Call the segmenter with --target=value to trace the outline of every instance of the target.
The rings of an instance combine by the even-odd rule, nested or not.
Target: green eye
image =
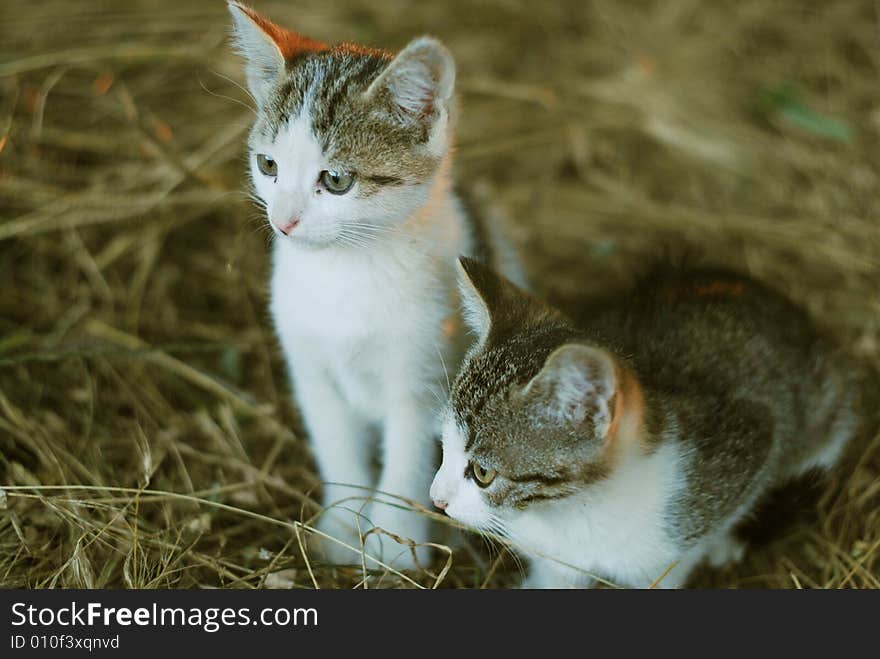
[[[257,154],[257,162],[260,172],[265,175],[271,177],[276,177],[278,173],[278,169],[276,161],[264,154]]]
[[[355,181],[356,177],[354,173],[323,170],[320,175],[319,180],[322,186],[329,192],[336,195],[342,195],[348,192],[352,187]]]
[[[495,478],[497,473],[495,469],[487,469],[475,462],[471,462],[471,472],[475,481],[479,486],[484,488],[491,484]]]

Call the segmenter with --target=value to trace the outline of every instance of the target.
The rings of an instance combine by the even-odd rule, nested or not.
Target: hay
[[[8,0],[0,29],[0,482],[8,486],[0,497],[0,587],[354,587],[366,585],[362,569],[324,566],[306,550],[317,482],[266,315],[267,233],[243,191],[243,139],[250,118],[238,63],[225,44],[228,17],[221,1],[88,2]],[[506,218],[536,282],[554,300],[576,310],[578,301],[622,282],[657,247],[692,246],[711,260],[744,269],[790,293],[867,361],[880,361],[880,229],[877,204],[880,134],[879,56],[876,3],[739,2],[728,7],[691,1],[529,3],[521,1],[401,3],[343,0],[335,2],[261,2],[260,8],[318,38],[396,47],[427,30],[446,40],[457,57],[463,109],[458,142],[457,177]],[[880,439],[855,447],[816,512],[734,568],[700,573],[696,584],[730,587],[880,587]],[[508,554],[487,551],[476,541],[408,580],[388,572],[379,585],[467,587],[511,584],[518,567]]]

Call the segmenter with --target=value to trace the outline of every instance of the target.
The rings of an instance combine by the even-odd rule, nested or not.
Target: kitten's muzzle
[[[444,500],[437,500],[435,499],[431,501],[433,501],[433,505],[437,508],[441,510],[445,510],[448,506],[448,502]]]
[[[276,229],[286,236],[289,236],[292,231],[296,228],[300,221],[299,218],[292,218],[284,221],[270,220]]]

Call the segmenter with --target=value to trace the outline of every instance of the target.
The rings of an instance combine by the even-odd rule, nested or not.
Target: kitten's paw
[[[316,523],[316,529],[329,538],[316,534],[311,535],[310,545],[316,550],[317,554],[329,563],[337,565],[351,565],[361,563],[361,540],[356,526],[357,522],[355,514],[348,511],[330,511],[323,514]],[[362,518],[361,527],[368,526]],[[340,542],[335,542],[331,538]]]
[[[422,546],[411,546],[404,537],[397,534],[403,542],[399,542],[390,535],[378,532],[368,534],[365,540],[365,548],[366,564],[368,568],[377,569],[383,569],[371,558],[375,558],[398,571],[424,569],[430,566],[432,555],[431,548]]]
[[[373,526],[379,529],[368,533],[364,543],[368,566],[378,567],[370,558],[375,558],[398,570],[424,569],[430,566],[432,555],[432,548],[422,544],[429,541],[430,521],[417,513],[397,509],[380,503],[373,506],[369,516]]]
[[[521,582],[518,587],[519,589],[530,590],[551,589],[559,587],[558,584],[549,583],[544,576],[545,575],[536,574],[535,571],[530,571],[528,575]]]
[[[713,542],[709,547],[706,554],[708,564],[713,567],[721,567],[727,564],[738,562],[743,559],[746,549],[746,544],[728,534]]]
[[[530,572],[519,585],[518,588],[528,590],[555,589],[587,589],[592,588],[595,584],[595,580],[588,578],[547,578],[547,575]]]
[[[579,589],[592,588],[595,584],[595,580],[590,576],[584,573],[566,568],[549,561],[534,561],[527,575],[520,584],[518,588],[527,590],[538,589]]]

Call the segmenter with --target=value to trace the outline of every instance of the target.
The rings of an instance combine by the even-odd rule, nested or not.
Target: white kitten
[[[486,254],[489,246],[481,227],[472,224],[450,187],[450,153],[454,108],[454,64],[447,50],[433,38],[417,38],[396,56],[352,45],[330,47],[289,32],[240,5],[232,3],[236,42],[246,59],[248,86],[259,107],[249,142],[252,181],[276,234],[271,285],[271,311],[325,488],[320,530],[359,548],[358,524],[364,533],[373,525],[421,544],[429,539],[427,518],[409,510],[402,500],[384,496],[365,506],[371,488],[423,504],[428,503],[428,488],[435,465],[438,409],[445,402],[447,378],[452,377],[461,355],[462,332],[456,329],[457,294],[454,269],[458,254]],[[366,552],[402,568],[413,565],[412,552],[387,537],[372,534]],[[333,562],[352,563],[361,558],[339,544],[324,542],[324,550]],[[371,468],[378,451],[382,468],[377,480]],[[422,548],[419,563],[428,557]]]

